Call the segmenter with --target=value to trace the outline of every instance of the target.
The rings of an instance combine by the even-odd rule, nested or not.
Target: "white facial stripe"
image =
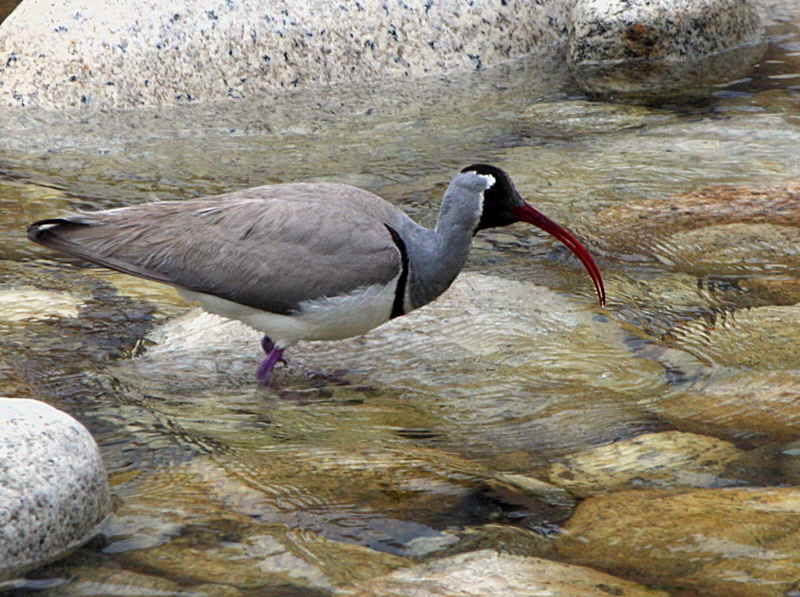
[[[36,227],[37,231],[44,231],[57,227],[61,225],[60,223],[50,223],[46,224],[43,224]]]
[[[485,174],[487,175],[478,174],[476,175],[486,180],[487,184],[486,188],[488,189],[492,187],[495,183],[496,182],[495,178],[491,175]]]

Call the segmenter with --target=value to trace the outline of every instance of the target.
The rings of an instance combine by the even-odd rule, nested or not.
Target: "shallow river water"
[[[588,566],[675,595],[796,595],[800,589],[800,450],[800,189],[800,18],[775,13],[767,53],[748,78],[720,88],[707,100],[646,107],[588,100],[573,88],[562,66],[521,61],[478,73],[356,89],[333,89],[255,105],[185,106],[128,115],[78,112],[67,116],[28,112],[0,117],[0,395],[43,399],[82,420],[101,445],[117,504],[100,537],[67,559],[0,588],[16,594],[89,595],[321,595],[368,588],[371,579],[420,562],[482,548]],[[508,171],[525,198],[584,239],[605,274],[608,308],[597,306],[589,279],[567,249],[524,225],[488,231],[477,236],[466,272],[441,300],[366,336],[339,343],[305,343],[293,348],[271,391],[252,383],[260,349],[254,332],[200,314],[170,290],[54,255],[24,239],[25,224],[70,208],[112,207],[158,199],[186,199],[269,183],[308,180],[343,181],[375,191],[427,225],[434,224],[440,196],[455,171],[475,161],[494,163]]]

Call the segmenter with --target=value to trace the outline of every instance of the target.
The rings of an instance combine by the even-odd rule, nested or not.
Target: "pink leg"
[[[282,349],[275,347],[262,362],[257,371],[256,376],[257,380],[264,386],[269,386],[271,378],[272,370],[278,361],[283,361],[282,355],[284,351]]]
[[[278,362],[287,363],[283,358],[284,349],[278,348],[271,340],[268,336],[263,336],[261,343],[262,347],[267,356],[260,365],[256,373],[257,380],[264,386],[269,386],[273,369]]]

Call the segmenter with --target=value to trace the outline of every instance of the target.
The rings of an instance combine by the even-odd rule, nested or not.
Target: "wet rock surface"
[[[56,208],[67,209],[68,201],[64,193],[60,190],[25,184],[16,181],[0,180],[0,258],[11,260],[22,259],[41,254],[28,240],[25,233],[25,228],[29,222],[46,217]]]
[[[797,370],[768,371],[737,372],[721,378],[705,389],[661,397],[646,405],[670,423],[683,430],[709,434],[735,441],[744,441],[756,445],[778,440],[788,441],[797,436],[800,425],[800,375]]]
[[[624,210],[614,207],[599,213],[599,226],[610,231],[603,239],[604,248],[621,258],[660,264],[677,277],[685,276],[684,294],[663,296],[666,305],[660,309],[659,322],[650,321],[647,329],[669,344],[690,352],[702,360],[724,366],[781,369],[795,369],[797,365],[795,346],[798,339],[796,278],[793,274],[800,264],[797,246],[800,217],[800,187],[795,179],[782,184],[760,189],[748,188],[717,187],[661,199],[630,202]],[[655,304],[648,305],[637,297],[639,289],[619,288],[618,296],[628,303],[624,308],[626,318],[651,319]],[[708,304],[706,309],[696,309],[698,295]]]
[[[664,367],[658,360],[637,359],[625,345],[625,333],[581,303],[570,303],[544,288],[485,275],[466,273],[436,302],[385,325],[369,335],[334,343],[301,343],[286,353],[289,366],[274,373],[278,395],[314,398],[318,394],[306,376],[342,370],[344,379],[356,388],[363,386],[394,393],[400,398],[427,404],[430,414],[446,421],[451,435],[438,440],[462,453],[494,455],[505,450],[522,448],[554,454],[660,427],[658,422],[629,403],[624,387],[655,392],[668,386],[669,379],[652,375]],[[159,328],[148,338],[153,344],[136,360],[123,363],[114,374],[128,383],[140,384],[139,380],[197,391],[210,383],[237,386],[248,383],[257,365],[259,334],[241,325],[196,310]],[[615,355],[614,370],[593,370],[594,354]],[[544,366],[534,366],[529,359],[534,350],[549,355]],[[594,392],[594,400],[587,404],[584,392]],[[495,431],[492,420],[505,421]],[[585,419],[587,408],[596,415]],[[617,334],[616,343],[608,339]]]
[[[576,496],[587,497],[595,494],[634,488],[660,487],[680,488],[687,487],[710,487],[734,483],[725,473],[728,465],[740,456],[740,452],[731,443],[706,436],[670,431],[659,433],[643,434],[631,439],[613,443],[558,459],[550,466],[549,477],[552,482],[568,490]]]
[[[684,0],[680,1],[578,0],[572,8],[567,58],[572,72],[586,91],[603,97],[660,98],[678,95],[706,95],[696,88],[705,88],[743,76],[763,54],[765,47],[765,31],[758,12],[751,3],[737,0]]]
[[[375,579],[366,585],[356,586],[353,594],[362,597],[424,595],[451,597],[462,595],[482,596],[496,594],[532,597],[545,593],[554,597],[579,595],[589,597],[604,597],[610,594],[637,596],[666,597],[667,593],[655,590],[587,568],[534,558],[525,558],[484,550],[443,559],[420,566],[399,571],[385,577]]]
[[[29,320],[46,319],[57,317],[77,317],[82,303],[80,298],[71,296],[62,292],[57,292],[42,290],[32,286],[28,287],[23,287],[6,290],[0,290],[0,319],[9,322],[16,322]]]
[[[499,591],[526,595],[521,583],[535,571],[541,585],[566,595],[629,583],[625,591],[650,591],[635,582],[693,586],[710,594],[721,589],[745,596],[768,580],[779,584],[794,562],[791,548],[758,569],[759,557],[734,555],[726,548],[743,537],[726,538],[726,508],[732,508],[730,488],[692,492],[690,488],[768,482],[792,472],[792,449],[766,443],[794,437],[795,382],[792,346],[793,306],[745,309],[705,332],[705,349],[690,354],[676,331],[704,318],[675,324],[661,342],[626,330],[626,324],[598,313],[595,307],[529,283],[466,272],[441,300],[366,337],[334,344],[304,343],[291,350],[289,366],[278,371],[274,392],[254,388],[251,375],[260,357],[257,332],[193,309],[166,290],[113,274],[72,271],[52,263],[45,279],[52,285],[65,274],[61,286],[79,299],[81,318],[103,306],[132,327],[96,331],[114,335],[131,352],[106,352],[112,347],[98,336],[79,367],[95,371],[74,380],[79,393],[111,397],[111,411],[100,403],[84,416],[118,429],[102,439],[122,506],[106,529],[106,554],[112,554],[121,584],[182,588],[191,561],[190,583],[212,594],[234,574],[238,583],[225,591],[277,590],[328,591],[354,586],[360,591],[407,591],[419,584],[446,595],[478,585],[447,560],[415,569],[414,558],[473,557],[477,550],[502,545],[520,558],[509,562],[492,551],[483,555],[509,573]],[[640,528],[643,540],[663,540],[665,554],[631,571],[629,558],[640,557],[633,537],[629,557],[617,550],[601,559],[596,553],[603,540],[582,533],[589,520],[606,518],[633,515],[624,528]],[[85,549],[59,565],[86,574],[54,594],[78,594],[90,582],[112,582],[111,562],[85,568]],[[688,563],[671,548],[690,540],[696,519],[718,547],[714,557]],[[34,327],[30,320],[6,321],[8,328],[44,335],[76,317],[74,312],[53,312]],[[746,357],[727,334],[752,327],[757,357]],[[652,500],[665,526],[653,526],[631,509],[639,498]],[[116,450],[114,438],[146,431],[146,450]],[[711,374],[704,360],[726,356],[731,378]],[[131,308],[154,301],[160,312],[137,323]],[[792,521],[787,519],[753,523],[752,537]],[[492,532],[487,520],[522,526],[515,534]],[[672,301],[690,311],[694,295],[672,291]],[[703,496],[699,507],[669,502],[689,494]],[[737,373],[736,368],[766,366],[761,383],[752,371]],[[770,329],[767,324],[776,311],[788,311]],[[149,327],[153,331],[134,347],[134,338]],[[169,468],[150,474],[151,460]],[[108,354],[134,356],[109,363]],[[491,469],[481,461],[506,467],[507,473]],[[682,285],[680,272],[665,278]],[[584,514],[602,496],[608,500]],[[742,580],[730,581],[731,568]],[[46,286],[40,277],[27,282]]]
[[[796,306],[773,306],[738,312],[717,322],[705,320],[688,322],[675,327],[671,334],[678,343],[697,350],[721,365],[745,368],[755,366],[760,366],[779,369],[796,369],[800,363],[800,358],[796,350],[798,316],[800,308]],[[738,348],[744,343],[752,349],[743,354]]]
[[[719,89],[705,104],[658,108],[586,101],[552,64],[523,62],[440,81],[348,89],[349,95],[293,95],[290,107],[266,104],[251,112],[236,102],[205,112],[197,106],[137,112],[135,119],[89,111],[54,116],[27,110],[1,115],[0,169],[13,173],[0,187],[0,290],[8,299],[0,316],[0,394],[41,398],[77,416],[100,444],[118,506],[101,537],[60,561],[0,585],[0,591],[70,595],[162,592],[179,595],[328,595],[334,592],[387,590],[465,592],[493,583],[478,562],[509,573],[494,586],[499,594],[524,594],[531,586],[568,595],[649,590],[678,595],[792,595],[797,577],[796,513],[790,488],[800,480],[797,415],[797,190],[800,104],[795,92],[797,25],[794,4],[771,12],[773,45],[750,81]],[[183,199],[291,179],[352,182],[381,194],[430,225],[444,186],[453,170],[478,160],[499,164],[511,173],[523,196],[577,234],[597,257],[609,291],[609,308],[598,309],[584,273],[566,249],[526,228],[511,227],[477,234],[468,272],[441,302],[357,340],[294,346],[272,392],[256,387],[251,377],[261,354],[256,333],[200,315],[168,289],[62,259],[26,242],[22,220],[56,216],[64,209],[120,206],[158,198]]]
[[[800,524],[800,495],[795,488],[745,488],[681,492],[633,491],[593,497],[581,504],[556,541],[558,553],[572,561],[611,572],[621,571],[645,583],[667,582],[690,587],[704,594],[745,596],[782,595],[793,588],[800,565],[800,555],[797,549],[797,535]],[[762,539],[755,544],[751,540],[754,533]],[[626,529],[638,529],[634,534]]]
[[[773,230],[779,234],[775,241],[791,241],[783,248],[788,257],[796,252],[789,250],[800,219],[800,181],[789,180],[781,184],[756,188],[725,186],[711,187],[661,199],[639,199],[605,209],[598,214],[597,225],[609,233],[599,235],[609,250],[625,250],[632,253],[649,251],[653,256],[658,257],[656,239],[668,241],[669,235],[679,234],[686,235],[712,229],[708,236],[686,236],[696,251],[695,256],[713,249],[735,250],[741,245],[733,241],[731,233],[754,231],[757,237],[761,232]],[[724,227],[731,232],[714,235],[713,227]],[[767,250],[774,250],[767,243],[772,235],[763,240]],[[700,242],[709,243],[703,247],[696,246]],[[784,239],[781,233],[791,235]],[[728,228],[734,224],[742,227]],[[756,253],[760,247],[754,246]]]

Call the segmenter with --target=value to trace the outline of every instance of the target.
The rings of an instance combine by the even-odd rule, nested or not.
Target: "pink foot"
[[[260,365],[256,373],[256,377],[260,384],[266,387],[270,385],[271,378],[273,369],[278,362],[287,363],[283,358],[284,350],[276,346],[268,336],[264,336],[261,342],[263,349],[267,356]]]

